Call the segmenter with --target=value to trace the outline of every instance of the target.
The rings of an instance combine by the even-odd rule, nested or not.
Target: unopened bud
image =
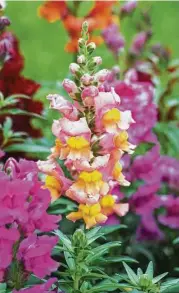
[[[80,48],[84,47],[85,43],[85,40],[82,38],[81,37],[78,41],[79,48]]]
[[[74,83],[76,82],[74,82],[69,79],[64,79],[62,83],[62,85],[65,90],[68,94],[74,94],[78,92],[78,89],[76,84]]]
[[[69,67],[70,71],[73,75],[77,75],[75,74],[78,73],[80,69],[80,66],[76,63],[71,63]]]
[[[75,247],[79,248],[83,248],[87,246],[87,238],[85,234],[81,229],[77,229],[74,233],[72,239],[72,245]]]
[[[85,59],[86,60],[84,55],[79,55],[81,56],[78,56],[77,60],[78,64],[82,64],[85,63]]]
[[[6,162],[4,168],[5,172],[9,175],[14,178],[15,176],[16,178],[16,174],[20,172],[19,165],[17,161],[13,158],[9,158]]]
[[[104,70],[101,70],[95,74],[95,80],[99,82],[103,82],[106,81],[107,77],[108,77],[109,71],[106,69],[102,69]]]
[[[90,107],[94,105],[94,99],[97,95],[98,97],[99,92],[97,87],[93,86],[89,86],[87,87],[83,90],[81,95],[83,102],[85,106]]]
[[[96,46],[94,42],[90,42],[87,46],[87,50],[89,54],[90,53],[91,54],[96,48]]]
[[[3,16],[1,17],[0,18],[0,30],[3,30],[5,27],[10,25],[10,21],[7,17]]]
[[[86,21],[84,21],[82,25],[82,29],[86,34],[88,31],[88,22]]]
[[[84,74],[81,78],[82,79],[80,79],[83,84],[83,85],[87,86],[91,84],[93,82],[94,78],[94,77],[88,74]]]
[[[102,63],[102,58],[99,56],[93,58],[93,62],[97,65],[101,65]]]

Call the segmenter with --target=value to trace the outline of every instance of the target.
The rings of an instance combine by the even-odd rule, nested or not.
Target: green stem
[[[79,277],[75,277],[74,284],[74,289],[75,291],[79,289]]]

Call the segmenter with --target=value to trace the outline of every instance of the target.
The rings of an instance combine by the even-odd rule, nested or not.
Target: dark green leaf
[[[32,112],[30,112],[23,110],[15,108],[11,109],[8,109],[0,110],[0,115],[22,115],[29,116],[40,119],[46,120],[46,118],[42,116]]]
[[[148,151],[152,149],[155,144],[154,143],[144,142],[142,143],[141,143],[136,147],[135,151],[132,155],[132,159],[134,159],[136,156],[143,155]]]
[[[120,229],[125,229],[128,227],[125,225],[115,225],[111,226],[106,226],[100,228],[102,229],[99,231],[105,235],[109,234]]]

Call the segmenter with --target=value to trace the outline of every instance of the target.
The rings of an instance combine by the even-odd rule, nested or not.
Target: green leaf
[[[72,245],[70,239],[59,230],[55,230],[54,233],[54,234],[58,236],[60,240],[63,244],[69,251],[73,251],[72,249]]]
[[[93,286],[92,289],[91,289],[86,292],[90,293],[97,292],[114,291],[117,289],[121,289],[126,288],[126,284],[119,284],[111,282],[107,283],[103,285]]]
[[[157,283],[158,282],[165,277],[168,273],[167,271],[166,273],[164,273],[156,277],[152,280],[153,284]]]
[[[6,283],[1,283],[0,286],[0,293],[6,293],[7,286]]]
[[[94,6],[94,0],[90,0],[92,1],[81,1],[81,2],[78,8],[77,12],[77,16],[79,17],[83,17],[87,15],[91,10]]]
[[[9,137],[9,133],[12,127],[12,119],[9,117],[7,117],[3,125],[3,134],[5,138],[8,137]]]
[[[119,257],[107,257],[103,260],[102,261],[102,262],[107,263],[112,263],[125,262],[136,263],[138,262],[134,259],[130,257],[126,256],[121,256]]]
[[[22,115],[29,116],[40,119],[46,120],[46,118],[42,116],[32,112],[30,112],[23,110],[15,108],[11,109],[8,109],[0,110],[0,115]]]
[[[148,265],[147,269],[145,273],[146,274],[148,275],[150,279],[153,279],[153,271],[154,273],[153,267],[153,263],[151,260]]]
[[[179,244],[179,237],[177,237],[173,242],[173,244]]]
[[[133,284],[137,285],[139,281],[138,277],[134,272],[127,264],[123,262],[123,264],[127,273],[127,274],[129,278]]]
[[[65,259],[67,264],[70,269],[70,270],[74,270],[75,268],[75,262],[71,254],[70,252],[69,254],[69,252],[65,250],[64,253]],[[65,248],[65,245],[64,246]]]
[[[140,267],[139,269],[138,267],[137,272],[138,277],[139,277],[144,274],[143,273],[143,272]]]
[[[99,227],[96,227],[92,229],[86,233],[86,237],[87,237],[89,241],[90,239],[90,238],[94,237],[101,229],[100,225]]]
[[[125,225],[115,225],[111,226],[107,226],[101,227],[100,233],[101,232],[105,235],[109,234],[120,229],[125,229],[128,227]]]
[[[152,149],[155,145],[154,143],[146,142],[142,142],[144,143],[140,143],[136,148],[135,151],[132,155],[132,159],[136,158],[134,157],[141,155],[139,156],[143,155],[148,151]]]
[[[95,248],[91,250],[91,253],[86,257],[86,261],[88,264],[93,262],[94,261],[95,261],[100,257],[106,253],[107,253],[110,248],[117,247],[121,245],[121,242],[117,241],[113,241],[113,242],[106,243]]]
[[[173,279],[175,280],[170,280],[163,283],[162,284],[160,288],[160,292],[163,293],[176,293],[174,292],[178,293],[177,289],[178,291],[179,289],[179,279]],[[171,291],[172,290],[174,291]]]
[[[4,149],[5,152],[19,152],[36,153],[44,153],[48,154],[50,150],[49,149],[49,148],[45,146],[32,144],[28,143],[22,143],[24,144],[19,144],[11,145],[5,148]]]

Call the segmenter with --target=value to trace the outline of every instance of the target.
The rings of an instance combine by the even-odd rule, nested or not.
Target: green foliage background
[[[16,33],[20,40],[20,45],[26,59],[24,74],[28,77],[32,78],[38,81],[52,81],[61,80],[67,76],[69,63],[74,57],[64,51],[64,46],[68,39],[68,37],[61,23],[57,22],[50,25],[45,19],[40,19],[37,15],[37,9],[43,1],[16,1],[12,0],[7,2],[7,6],[6,13],[10,18],[12,22],[11,29]],[[152,18],[153,28],[154,33],[152,42],[160,41],[165,45],[170,47],[173,53],[173,57],[177,57],[179,48],[179,32],[178,28],[179,2],[169,1],[155,1],[149,2],[140,0],[139,5],[144,8],[150,8],[150,14]],[[139,18],[138,10],[132,19],[128,18],[126,21],[122,23],[122,30],[129,41],[134,32],[133,19],[138,20]],[[109,51],[108,52],[103,44],[98,51],[102,55],[104,67],[111,67],[114,61]]]

